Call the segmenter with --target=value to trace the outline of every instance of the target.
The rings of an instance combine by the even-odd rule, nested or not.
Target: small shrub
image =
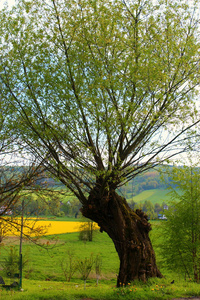
[[[91,254],[90,258],[81,259],[77,261],[77,266],[79,271],[81,275],[83,280],[84,280],[84,290],[86,286],[86,281],[92,269],[94,262],[93,258],[93,254]]]
[[[74,251],[70,250],[68,250],[67,253],[67,259],[60,262],[61,268],[63,272],[66,279],[66,281],[70,282],[71,279],[75,272],[76,272],[77,268],[77,264],[75,260],[74,253]]]
[[[14,277],[15,274],[19,272],[19,255],[16,248],[12,246],[10,246],[8,251],[8,255],[3,261],[1,264],[4,272],[10,277]]]
[[[62,211],[59,212],[55,215],[58,217],[65,217],[65,213]]]
[[[13,246],[10,246],[8,252],[8,254],[1,263],[1,266],[5,274],[9,276],[10,277],[14,277],[16,276],[14,275],[19,273],[19,268],[20,258],[19,253],[17,248]],[[27,251],[23,256],[22,261],[22,268],[24,268],[29,262],[29,255]]]

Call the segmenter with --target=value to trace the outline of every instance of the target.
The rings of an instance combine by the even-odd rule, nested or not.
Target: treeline
[[[140,193],[145,190],[154,189],[165,189],[170,184],[170,179],[167,173],[165,173],[165,167],[160,166],[159,169],[152,169],[136,176],[136,177],[120,188],[120,192],[125,193],[127,197],[125,198],[130,198]],[[45,185],[52,188],[60,188],[65,186],[62,183],[57,180],[56,180],[46,172],[42,172],[39,177],[35,179],[35,184],[39,186],[45,186]],[[22,167],[16,166],[18,167],[6,167],[8,173],[11,178],[13,174],[17,174],[23,172],[26,168],[27,167]],[[168,167],[168,172],[173,167],[169,166]]]
[[[75,196],[66,197],[62,196],[62,189],[66,195],[67,191],[62,183],[56,180],[46,172],[42,172],[35,180],[35,191],[29,194],[29,192],[20,199],[26,199],[26,204],[25,209],[27,214],[33,215],[37,214],[38,215],[73,216],[78,214],[81,205]],[[168,172],[165,173],[166,167],[161,167],[158,169],[152,169],[144,173],[137,176],[125,185],[119,189],[120,194],[124,196],[126,199],[130,199],[143,191],[151,189],[166,189],[170,185],[174,185],[170,180],[169,174],[172,167],[168,165]],[[158,209],[158,205],[154,208],[149,205],[151,204],[144,203],[141,208],[148,213],[150,219],[156,218],[158,213],[162,211],[162,207]],[[25,172],[26,167],[7,167],[7,174],[10,176]],[[17,213],[20,211],[21,201],[19,201],[19,204],[16,204],[13,210]],[[36,192],[41,190],[45,190],[46,188],[50,190],[51,189],[53,193],[40,192]],[[58,193],[55,193],[57,189]],[[148,209],[145,209],[147,205]]]
[[[19,200],[11,209],[13,214],[20,215],[22,210],[22,202],[24,202],[24,214],[28,216],[49,216],[51,215],[59,217],[70,216],[76,217],[79,215],[79,211],[81,207],[79,200],[75,197],[70,195],[66,195],[65,196],[66,192],[58,191],[40,191],[32,193],[25,193],[21,195]]]
[[[1,166],[0,169],[0,174],[1,184],[3,185],[5,180],[5,184],[9,178],[12,182],[14,178],[16,181],[21,178],[21,176],[26,174],[29,170],[29,167],[27,166]],[[39,188],[43,187],[42,188],[46,187],[57,188],[64,187],[64,185],[59,181],[51,176],[51,174],[46,171],[44,171],[41,169],[42,170],[38,170],[37,176],[35,176],[32,180],[32,186],[34,186]]]
[[[20,215],[22,210],[22,200],[24,203],[24,211],[25,215],[30,216],[50,216],[62,217],[66,216],[71,217],[78,217],[81,215],[80,212],[81,205],[77,198],[73,196],[65,196],[58,192],[55,192],[50,194],[38,192],[39,193],[34,193],[26,194],[22,195],[17,203],[13,208],[13,214]],[[141,209],[147,214],[149,219],[157,219],[159,215],[165,214],[163,213],[169,207],[163,202],[162,204],[156,203],[154,204],[149,200],[144,201],[144,203],[137,203],[132,200],[129,202],[129,206],[134,210]]]

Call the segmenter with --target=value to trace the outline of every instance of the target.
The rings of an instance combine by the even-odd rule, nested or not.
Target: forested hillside
[[[128,199],[132,198],[144,191],[157,189],[161,190],[165,190],[168,186],[172,184],[169,177],[172,167],[168,166],[167,170],[165,167],[161,167],[158,169],[151,169],[148,171],[144,173],[139,175],[133,179],[128,183],[122,187],[120,189],[121,194],[125,196],[127,200]]]
[[[169,166],[168,167],[168,172],[166,172],[166,168],[162,167],[155,169],[151,169],[142,174],[140,174],[123,186],[119,189],[121,194],[125,196],[128,200],[129,199],[137,195],[146,190],[159,189],[166,189],[167,187],[170,183],[169,175],[170,169],[173,167]],[[55,179],[47,173],[42,172],[38,178],[35,182],[36,185],[42,186],[46,185],[49,187],[57,188],[62,187],[64,187],[62,183]],[[8,177],[11,177],[20,173],[23,173],[24,171],[27,167],[23,167],[17,166],[19,167],[7,167],[7,172],[6,172]]]
[[[29,189],[25,190],[21,195],[20,200],[12,209],[15,214],[20,213],[22,200],[25,200],[25,213],[32,215],[78,216],[81,205],[78,200],[71,192],[67,190],[63,184],[53,178],[46,172],[42,172],[35,181],[33,190],[29,191]],[[168,165],[168,168],[164,167],[160,167],[159,169],[151,169],[136,177],[128,183],[119,189],[120,194],[126,198],[131,208],[134,209],[140,208],[148,214],[149,218],[154,219],[158,217],[158,214],[162,213],[164,205],[168,202],[169,197],[167,187],[172,184],[170,181],[170,172],[172,171],[172,167]],[[19,174],[24,172],[27,167],[7,167],[6,173],[8,177],[17,177]]]

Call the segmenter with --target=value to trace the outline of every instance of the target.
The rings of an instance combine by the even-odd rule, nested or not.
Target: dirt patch
[[[8,237],[4,237],[2,242],[1,245],[2,246],[4,246],[7,245],[5,246],[10,245],[15,245],[19,244],[19,237],[15,236],[10,236]]]
[[[4,237],[2,242],[1,245],[2,246],[8,246],[15,245],[19,245],[20,241],[20,238],[17,236],[6,236],[8,237]],[[57,244],[61,244],[64,242],[57,240],[50,240],[43,238],[39,238],[36,243],[43,246],[47,246]],[[26,239],[28,238],[23,238],[23,243],[31,244],[32,242],[33,241]]]

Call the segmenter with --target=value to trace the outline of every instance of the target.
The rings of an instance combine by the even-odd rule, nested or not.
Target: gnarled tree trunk
[[[162,277],[162,276],[156,265],[155,255],[149,236],[149,231],[151,230],[151,226],[147,219],[147,216],[140,210],[132,211],[124,198],[120,196],[113,190],[101,196],[100,190],[96,186],[91,192],[88,198],[88,203],[82,207],[82,213],[85,217],[89,218],[98,223],[101,231],[105,231],[113,241],[120,260],[120,267],[117,282],[117,286],[130,282],[136,279],[139,279],[145,281],[150,277]]]

